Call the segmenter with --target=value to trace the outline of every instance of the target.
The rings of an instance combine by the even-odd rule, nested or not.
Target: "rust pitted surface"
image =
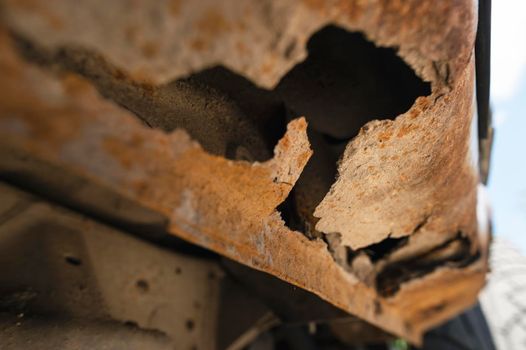
[[[226,0],[221,1],[209,0],[196,2],[191,0],[149,1],[115,1],[93,0],[80,3],[63,0],[43,3],[37,0],[5,0],[4,12],[5,19],[18,31],[50,47],[72,44],[100,52],[111,62],[124,69],[136,78],[156,83],[163,83],[182,77],[211,66],[222,65],[266,87],[273,87],[292,66],[305,58],[305,43],[312,34],[327,24],[335,24],[349,30],[362,31],[379,46],[399,47],[399,54],[426,80],[449,85],[453,84],[469,60],[476,26],[473,2],[469,0],[441,1],[421,1],[301,0],[274,1]]]
[[[255,268],[266,271],[314,292],[347,310],[353,310],[376,322],[372,317],[372,301],[364,302],[362,295],[374,293],[362,286],[363,292],[349,293],[349,288],[357,285],[357,281],[334,262],[324,243],[309,241],[300,232],[293,232],[286,228],[274,209],[287,195],[311,153],[306,139],[304,119],[291,122],[287,132],[275,149],[275,158],[265,163],[234,162],[207,154],[181,130],[170,134],[145,128],[129,113],[98,97],[93,89],[83,79],[70,77],[55,79],[35,67],[16,60],[4,31],[0,72],[13,72],[12,79],[6,79],[2,96],[14,98],[8,91],[15,93],[35,79],[39,81],[26,96],[37,104],[38,110],[33,109],[34,104],[19,104],[16,110],[0,110],[0,129],[3,146],[14,147],[29,155],[63,167],[70,172],[78,174],[120,193],[162,213],[170,219],[169,231],[192,242],[211,249]],[[387,312],[383,317],[390,323],[389,329],[396,333],[405,334],[395,314]],[[39,96],[57,84],[56,98],[52,103],[49,95]],[[2,171],[10,171],[9,154],[3,154]],[[64,105],[77,106],[69,113],[58,113]],[[67,88],[74,78],[76,89]],[[410,338],[417,338],[416,334],[406,334]],[[42,127],[47,133],[38,132]],[[56,112],[51,118],[49,112]],[[41,120],[32,116],[39,115]],[[90,107],[87,111],[84,104]]]
[[[40,1],[2,1],[2,19],[12,33],[61,56],[68,54],[64,48],[82,48],[117,67],[123,86],[141,81],[159,85],[220,64],[261,86],[272,87],[298,62],[306,57],[305,44],[312,34],[328,24],[362,32],[379,46],[398,47],[398,54],[425,80],[432,82],[432,95],[419,97],[407,112],[388,120],[369,122],[348,144],[340,163],[337,180],[313,213],[320,219],[315,228],[354,250],[358,257],[350,267],[338,264],[323,240],[312,240],[286,226],[275,208],[287,198],[312,154],[306,132],[307,124],[303,117],[288,123],[286,132],[274,149],[274,157],[264,162],[234,161],[209,153],[182,128],[169,133],[144,126],[133,113],[98,95],[94,82],[64,71],[56,61],[38,68],[38,58],[30,63],[20,56],[5,27],[0,30],[0,172],[10,174],[28,171],[45,174],[38,164],[47,164],[141,205],[166,219],[167,232],[311,291],[331,303],[384,329],[418,343],[424,331],[471,304],[483,282],[486,269],[485,249],[478,246],[475,208],[477,179],[468,153],[473,97],[473,71],[474,7],[472,1],[298,1],[177,1],[163,2],[87,1],[80,4],[63,0],[44,4]],[[374,262],[364,253],[375,243],[407,236],[408,240]],[[378,275],[394,281],[383,290]],[[411,274],[387,275],[389,271],[402,271],[409,266]],[[36,160],[36,166],[22,165],[25,160]],[[421,269],[422,260],[433,267]]]
[[[452,269],[445,267],[434,272],[424,279],[416,279],[403,286],[399,293],[388,301],[396,306],[406,314],[411,316],[411,324],[415,324],[423,329],[427,329],[434,326],[433,318],[438,317],[449,319],[474,304],[477,298],[479,292],[485,284],[485,278],[486,270],[475,266],[471,266],[465,269]]]
[[[476,234],[476,215],[475,211],[477,178],[471,166],[469,147],[473,91],[473,70],[469,64],[452,91],[444,95],[433,94],[428,97],[419,97],[410,110],[393,121],[373,121],[364,126],[359,135],[348,144],[340,164],[338,178],[327,195],[316,209],[314,215],[320,218],[316,228],[325,233],[341,233],[343,244],[358,249],[380,241],[388,237],[396,238],[410,235],[423,228],[445,235],[460,231],[472,237]]]

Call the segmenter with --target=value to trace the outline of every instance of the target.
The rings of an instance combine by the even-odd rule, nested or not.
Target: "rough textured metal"
[[[327,233],[336,232],[341,234],[343,244],[358,249],[383,240],[388,237],[400,237],[410,235],[419,230],[428,230],[446,237],[459,231],[469,236],[476,236],[476,191],[477,177],[471,165],[469,149],[469,140],[473,100],[473,66],[469,63],[453,89],[445,95],[435,92],[430,96],[418,98],[411,110],[393,120],[369,122],[349,144],[340,162],[338,179],[316,210],[314,215],[320,218],[316,229]]]
[[[15,315],[0,314],[0,328],[3,349],[9,350],[37,348],[42,349],[50,349],[87,350],[95,348],[103,350],[124,349],[136,350],[147,349],[153,349],[166,350],[173,349],[173,345],[167,337],[155,331],[146,331],[115,322],[98,322],[94,321],[54,319],[38,317],[25,317],[21,319]]]
[[[40,348],[85,349],[90,345],[104,348],[140,347],[171,348],[175,345],[187,348],[194,347],[208,349],[214,348],[218,323],[217,312],[219,307],[222,272],[216,263],[164,250],[65,209],[45,202],[38,198],[0,182],[1,209],[0,214],[0,264],[5,268],[0,278],[0,309],[5,313],[0,322],[2,348],[15,349],[24,339],[38,343]]]
[[[131,113],[100,97],[89,80],[52,67],[40,68],[22,58],[5,28],[0,34],[0,72],[3,78],[0,94],[0,171],[15,177],[36,174],[42,177],[61,172],[90,182],[162,217],[166,230],[184,239],[271,274],[313,292],[337,306],[388,331],[418,342],[423,331],[470,305],[483,283],[486,269],[486,246],[479,243],[475,207],[477,178],[468,153],[473,97],[473,48],[475,15],[472,1],[427,2],[326,1],[244,2],[225,1],[209,3],[175,2],[168,12],[167,3],[135,3],[122,11],[123,2],[87,2],[82,6],[60,1],[44,7],[39,2],[3,2],[3,19],[9,31],[59,56],[72,47],[90,50],[117,67],[116,78],[128,83],[146,82],[153,84],[170,81],[214,65],[223,65],[262,86],[273,87],[292,66],[305,57],[305,44],[313,32],[330,23],[349,30],[360,30],[377,45],[398,47],[398,54],[425,80],[431,82],[431,95],[419,97],[407,112],[390,120],[370,122],[350,141],[340,163],[338,180],[316,210],[318,231],[339,235],[341,244],[360,256],[347,268],[337,264],[324,241],[307,239],[303,234],[287,228],[275,208],[286,199],[311,156],[304,118],[289,122],[287,132],[274,149],[274,158],[264,162],[233,161],[208,153],[182,129],[168,133],[144,127]],[[358,249],[409,235],[406,245],[395,246],[375,262]],[[390,270],[397,276],[386,295],[371,280],[391,280]],[[95,206],[94,199],[70,197],[71,203],[80,207]],[[49,191],[61,191],[61,182],[49,180]],[[410,274],[395,272],[409,268]]]
[[[266,87],[275,86],[279,80],[293,65],[306,57],[305,44],[310,36],[325,25],[332,23],[354,31],[362,31],[379,46],[399,47],[399,54],[426,80],[453,83],[469,59],[474,39],[475,14],[471,0],[430,2],[414,0],[399,2],[340,0],[236,1],[201,1],[198,5],[192,1],[175,0],[155,2],[143,1],[113,1],[93,0],[78,4],[67,1],[55,1],[45,4],[37,0],[5,1],[5,17],[12,26],[49,46],[75,44],[101,52],[113,63],[129,71],[134,77],[156,83],[163,83],[215,65],[223,65]]]

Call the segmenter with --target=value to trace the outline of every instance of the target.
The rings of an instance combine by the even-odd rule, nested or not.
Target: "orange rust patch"
[[[133,150],[141,148],[144,144],[145,140],[145,136],[138,132],[134,132],[136,133],[131,134],[129,138],[125,139],[125,140],[112,137],[105,137],[102,142],[103,148],[118,161],[125,168],[129,170],[136,161],[136,160],[133,154]]]
[[[380,142],[384,142],[389,141],[392,135],[392,131],[391,130],[387,130],[385,131],[380,133],[378,137],[378,141]]]
[[[324,0],[303,0],[303,2],[306,6],[312,10],[321,10],[325,8],[325,5],[326,1]]]
[[[323,16],[327,16],[328,12],[327,1],[323,0],[303,0],[302,2],[307,8],[320,14]]]
[[[121,142],[121,141],[114,138],[105,138],[103,141],[103,145],[104,149],[116,159],[125,169],[130,169],[134,161],[134,160],[130,155],[128,151],[128,147]]]
[[[138,30],[137,26],[131,25],[129,26],[127,26],[124,30],[124,36],[128,42],[129,41],[131,43],[135,43],[137,39],[138,31]]]
[[[59,30],[64,28],[64,22],[59,18],[55,16],[51,15],[50,15],[46,17],[51,28],[56,29],[54,30]]]
[[[272,70],[272,66],[268,63],[264,63],[266,64],[263,64],[261,68],[261,72],[264,74],[267,74],[271,72]]]
[[[238,41],[236,44],[236,48],[240,55],[243,55],[248,53],[249,51],[246,46],[242,41]]]
[[[83,79],[76,75],[72,74],[67,74],[62,77],[61,82],[64,89],[67,94],[71,96],[78,96],[83,94],[87,92],[91,88]]]
[[[284,137],[279,143],[280,147],[284,148],[283,149],[283,151],[285,151],[289,148],[290,144],[290,141],[288,137]]]
[[[237,28],[241,31],[246,31],[247,29],[247,23],[246,25],[245,21],[241,20],[237,23]]]
[[[134,133],[131,137],[130,142],[130,146],[135,147],[141,147],[144,143],[145,140],[143,135],[138,133]]]
[[[48,77],[41,70],[23,62],[13,48],[12,40],[6,32],[0,29],[0,44],[2,48],[2,55],[0,55],[0,75],[3,81],[0,87],[0,119],[9,120],[13,116],[27,125],[32,138],[48,144],[57,150],[68,141],[77,138],[82,124],[79,118],[74,117],[79,111],[76,106],[69,104],[50,104],[46,94],[50,93],[51,97],[62,92],[30,90],[26,86],[32,86],[35,82]],[[70,118],[69,124],[55,124],[53,118]],[[78,83],[77,89],[83,89],[82,84]],[[50,117],[43,119],[42,114]],[[65,90],[66,96],[60,97],[67,97],[69,92]]]
[[[193,50],[198,51],[205,51],[208,45],[202,38],[196,38],[191,41],[190,42],[190,46]]]
[[[309,152],[305,152],[303,153],[299,156],[298,157],[296,161],[296,166],[299,167],[303,167],[304,163],[305,165],[307,161],[308,161],[311,156],[312,155],[310,151]]]
[[[417,109],[410,109],[407,113],[408,117],[411,119],[415,119],[420,115],[421,111]]]
[[[153,87],[154,83],[147,67],[140,67],[131,72],[125,73],[120,70],[115,71],[114,76],[118,79],[126,79],[130,78],[136,82],[134,83],[141,84],[144,89],[145,88],[148,93],[153,93]]]
[[[202,18],[196,22],[197,28],[200,31],[210,36],[215,36],[231,30],[231,24],[227,21],[219,10],[215,9],[208,9]]]
[[[396,136],[400,138],[406,135],[410,132],[418,129],[418,126],[411,124],[404,124],[399,130]]]
[[[46,21],[50,27],[56,30],[64,29],[64,24],[63,20],[50,11],[45,2],[36,0],[10,0],[12,1],[7,1],[10,7],[16,7],[22,10],[27,12],[40,14]]]
[[[144,57],[147,58],[152,58],[156,56],[159,52],[159,47],[157,43],[155,42],[149,41],[144,43],[141,47],[141,51]]]
[[[362,4],[355,1],[341,0],[337,3],[336,7],[338,10],[337,12],[340,14],[345,14],[350,21],[355,21],[363,11],[363,9],[360,5]]]
[[[181,13],[182,1],[180,0],[170,0],[168,3],[168,10],[171,15],[175,17],[176,17]]]

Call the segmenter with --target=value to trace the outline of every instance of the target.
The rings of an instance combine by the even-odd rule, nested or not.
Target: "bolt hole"
[[[67,263],[74,266],[80,266],[82,263],[81,259],[78,258],[73,256],[68,255],[64,258]]]
[[[186,328],[190,331],[191,331],[195,328],[195,324],[193,320],[192,319],[188,319],[186,322]]]
[[[149,289],[149,285],[147,281],[142,279],[136,282],[136,286],[140,292],[146,293]]]

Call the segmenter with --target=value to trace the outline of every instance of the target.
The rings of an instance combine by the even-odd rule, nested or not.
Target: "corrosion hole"
[[[188,319],[185,324],[186,327],[188,331],[192,331],[193,330],[195,326],[195,322],[191,319]]]
[[[273,91],[262,89],[249,80],[221,66],[212,67],[185,77],[164,84],[154,85],[136,81],[125,70],[110,63],[98,52],[79,47],[65,46],[52,50],[46,48],[17,33],[12,33],[18,48],[27,60],[45,67],[78,74],[89,80],[101,95],[133,113],[147,126],[169,132],[175,129],[184,129],[208,152],[231,159],[264,161],[271,158],[272,150],[286,128],[283,104]]]
[[[394,49],[377,47],[360,33],[350,32],[336,26],[331,25],[323,28],[310,38],[307,45],[308,57],[289,71],[281,80],[276,89],[284,102],[289,120],[304,115],[309,123],[308,134],[314,153],[289,196],[279,209],[286,223],[290,228],[303,231],[310,238],[325,238],[332,253],[342,250],[331,244],[339,244],[339,240],[329,240],[314,229],[318,220],[312,216],[315,209],[329,191],[337,176],[337,165],[348,143],[366,123],[376,119],[393,119],[409,110],[417,97],[431,94],[430,84],[422,81],[408,65],[399,57]],[[387,241],[385,247],[381,246],[375,247],[371,253],[375,259],[385,253],[401,242]]]
[[[381,296],[388,297],[392,296],[397,293],[401,285],[405,282],[409,280],[422,277],[431,273],[440,267],[446,265],[452,268],[462,268],[476,261],[480,256],[480,251],[470,255],[471,242],[459,232],[457,236],[445,242],[441,245],[419,255],[408,258],[388,265],[381,270],[376,277],[376,287],[377,291]]]
[[[81,259],[71,255],[66,255],[64,258],[67,263],[74,266],[78,266],[82,265],[82,263]]]
[[[367,246],[359,251],[363,251],[370,257],[371,261],[375,262],[383,258],[388,255],[392,252],[398,249],[407,244],[408,240],[408,236],[404,237],[398,238],[393,238],[389,237],[377,243]]]
[[[417,97],[431,94],[430,84],[422,81],[415,73],[396,53],[394,49],[377,47],[360,33],[354,33],[332,25],[323,28],[311,37],[307,44],[308,56],[306,60],[296,66],[284,76],[277,87],[277,91],[290,109],[298,115],[305,115],[313,129],[332,138],[343,141],[355,136],[361,127],[369,121],[375,119],[392,119],[408,110]]]
[[[182,273],[182,269],[180,267],[176,267],[175,269],[175,273],[176,275],[180,275]]]
[[[149,283],[145,280],[141,279],[136,282],[136,286],[139,291],[143,293],[146,293],[149,289]]]

